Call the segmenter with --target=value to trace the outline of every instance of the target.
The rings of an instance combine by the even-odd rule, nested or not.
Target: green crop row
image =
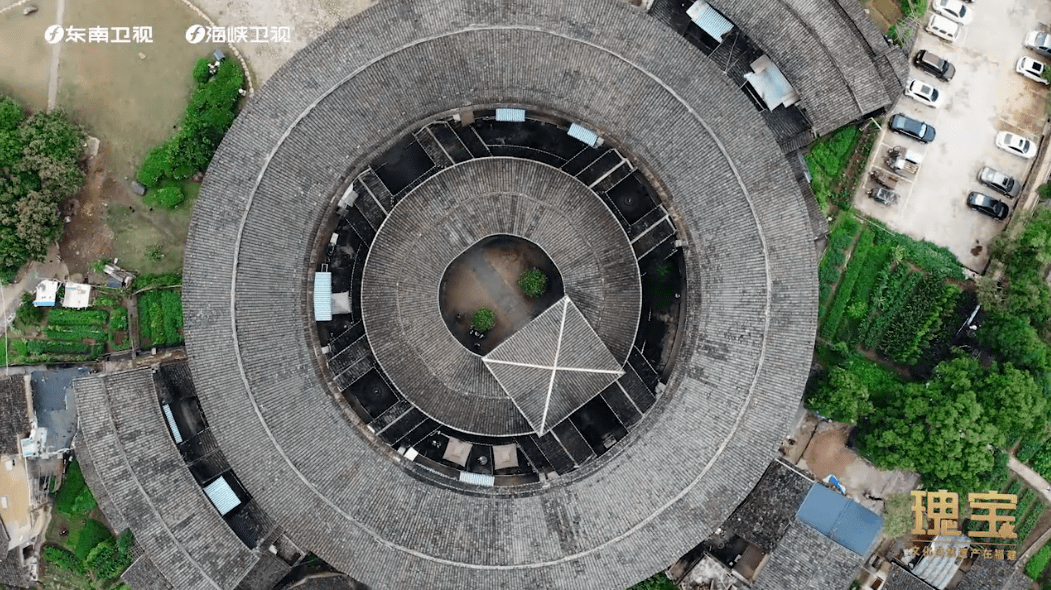
[[[184,341],[181,332],[183,321],[181,295],[178,290],[165,289],[149,291],[140,295],[138,300],[140,332],[144,344],[148,343],[152,345],[171,345],[180,344]]]
[[[918,361],[922,352],[926,350],[929,341],[938,328],[948,300],[960,292],[957,287],[944,284],[940,278],[934,275],[927,275],[921,279],[908,301],[892,321],[880,341],[878,350],[880,354],[899,363],[912,365]]]
[[[122,332],[128,330],[128,312],[124,306],[113,308],[110,318],[109,327],[111,332]]]
[[[29,340],[26,343],[28,353],[32,355],[51,354],[72,354],[81,355],[88,354],[92,348],[89,344],[78,342],[55,341],[45,340]]]
[[[1016,527],[1017,543],[1019,547],[1035,526],[1045,510],[1045,506],[1041,504],[1029,512]]]
[[[884,291],[873,298],[873,304],[869,311],[871,320],[868,324],[862,340],[862,345],[865,349],[874,350],[880,342],[900,311],[910,300],[913,292],[923,276],[918,273],[910,271],[906,265],[899,265],[892,274]]]
[[[832,305],[821,326],[820,337],[830,342],[834,338],[837,332],[843,315],[846,310],[857,282],[865,265],[866,260],[873,243],[873,233],[866,229],[862,234],[854,250],[849,263],[837,289]]]
[[[872,222],[873,227],[881,233],[881,237],[888,242],[900,247],[904,252],[904,257],[917,266],[931,273],[939,276],[961,280],[965,279],[963,269],[954,254],[946,248],[924,241],[919,241],[898,233],[891,231],[879,222]]]
[[[52,340],[75,341],[81,341],[85,339],[90,339],[98,341],[106,341],[108,338],[108,334],[105,328],[93,326],[75,325],[49,325],[45,329],[45,335]]]
[[[48,313],[48,324],[53,325],[87,325],[104,326],[108,320],[107,311],[87,309],[82,310],[63,308],[52,308]]]

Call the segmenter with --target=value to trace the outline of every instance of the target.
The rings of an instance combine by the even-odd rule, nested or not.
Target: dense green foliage
[[[79,310],[81,309],[59,308],[58,307],[49,309],[47,321],[49,325],[80,326],[105,326],[108,320],[108,315],[106,311],[89,309]]]
[[[1045,269],[1051,261],[1051,210],[1038,209],[1021,235],[1012,240],[1002,235],[993,243],[992,256],[1004,264],[1005,275],[1002,288],[991,287],[980,291],[983,306],[1027,318],[1032,326],[1047,339],[1048,323],[1051,318],[1051,289],[1044,280]]]
[[[172,184],[149,191],[143,198],[144,203],[148,205],[155,205],[167,209],[175,209],[185,201],[185,195],[181,187],[176,184]]]
[[[21,303],[17,309],[15,321],[23,325],[38,325],[43,319],[43,310],[33,304],[35,298],[32,293],[23,293],[21,299]]]
[[[19,105],[10,97],[0,97],[0,272],[4,279],[10,279],[14,272],[29,260],[43,260],[50,245],[60,236],[62,229],[57,206],[82,189],[85,177],[77,162],[84,140],[84,133],[80,128],[70,123],[61,111],[41,112],[25,118]]]
[[[58,566],[69,571],[77,573],[83,573],[83,568],[81,560],[73,553],[59,547],[51,546],[45,546],[43,552],[43,557],[47,562]]]
[[[113,536],[106,525],[94,519],[87,519],[83,527],[79,532],[75,545],[74,552],[80,560],[86,559],[90,553],[92,549],[100,543],[114,540]]]
[[[952,279],[961,280],[965,279],[963,268],[959,263],[954,254],[946,248],[924,241],[919,241],[904,235],[891,231],[878,221],[871,221],[870,225],[879,235],[879,240],[899,247],[903,250],[902,257],[929,273]]]
[[[835,190],[854,151],[860,134],[857,126],[847,126],[828,136],[820,139],[813,144],[809,153],[804,156],[812,177],[811,187],[822,209],[827,212],[829,202],[833,199]]]
[[[181,344],[183,340],[182,330],[183,326],[183,319],[181,293],[179,289],[156,289],[141,293],[138,297],[138,306],[140,334],[144,343],[160,346]]]
[[[1025,568],[1025,573],[1032,579],[1037,580],[1044,571],[1051,560],[1051,546],[1045,545],[1038,550],[1030,559]]]
[[[86,484],[78,461],[74,458],[70,463],[63,480],[62,485],[57,492],[55,497],[54,508],[58,513],[74,518],[85,515],[97,505],[95,498]]]
[[[236,60],[226,60],[220,64],[215,76],[205,77],[200,70],[200,62],[196,65],[193,73],[196,85],[177,133],[165,142],[151,151],[137,173],[138,181],[149,187],[155,187],[164,179],[178,181],[187,179],[196,173],[206,169],[223,137],[235,118],[241,90],[245,80],[244,72]]]
[[[522,273],[518,282],[519,287],[528,298],[536,298],[541,296],[548,291],[548,279],[546,275],[537,268],[529,268]]]
[[[659,573],[629,588],[628,590],[678,590],[676,585],[663,573]]]
[[[128,330],[129,326],[128,319],[128,312],[126,308],[121,306],[122,307],[116,307],[112,310],[109,327],[111,332],[122,332]]]
[[[821,338],[831,341],[835,337],[843,315],[845,313],[856,283],[860,277],[865,264],[866,258],[873,244],[873,234],[866,229],[859,240],[853,251],[849,265],[843,275],[838,287],[830,310],[821,326],[820,332]]]
[[[484,332],[491,330],[495,325],[495,315],[493,311],[487,308],[481,308],[474,313],[471,318],[471,326],[475,331]]]
[[[164,273],[166,274],[148,275],[142,275],[135,278],[133,284],[134,289],[139,290],[154,286],[170,286],[181,285],[182,279],[181,274],[173,273]]]
[[[867,387],[858,375],[841,367],[833,367],[821,385],[808,393],[807,402],[808,407],[817,412],[836,421],[852,424],[857,424],[859,417],[872,412],[874,408],[869,399],[870,395]]]

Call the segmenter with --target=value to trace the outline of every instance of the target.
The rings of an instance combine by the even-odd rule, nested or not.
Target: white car
[[[948,42],[953,43],[958,37],[961,29],[960,25],[944,17],[937,14],[932,14],[925,28],[926,31]]]
[[[1050,83],[1042,76],[1047,69],[1047,65],[1041,62],[1028,57],[1022,56],[1018,61],[1016,67],[1016,72],[1030,79],[1046,85]]]
[[[939,14],[957,23],[966,25],[972,21],[973,17],[972,9],[963,5],[959,0],[933,0],[932,5],[933,10]]]
[[[926,106],[936,108],[940,106],[942,101],[942,94],[938,89],[931,85],[927,84],[920,80],[911,80],[906,84],[904,94]]]
[[[1026,159],[1031,159],[1036,156],[1038,149],[1037,143],[1029,139],[1007,131],[1004,131],[997,134],[995,142],[997,147],[1016,155]]]

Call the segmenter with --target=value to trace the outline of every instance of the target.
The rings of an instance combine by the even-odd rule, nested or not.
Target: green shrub
[[[471,319],[471,326],[475,331],[484,332],[491,330],[495,325],[495,315],[492,310],[485,308],[481,308],[474,313]]]
[[[170,150],[170,142],[165,142],[151,150],[136,174],[136,179],[142,184],[148,187],[153,187],[157,185],[168,170],[170,169],[172,160]]]
[[[129,326],[128,319],[128,311],[124,306],[113,308],[111,315],[109,327],[111,332],[120,332],[127,331]]]
[[[86,560],[92,549],[100,543],[113,540],[114,538],[106,525],[94,519],[87,519],[77,538],[74,552],[80,560]]]
[[[1039,185],[1037,189],[1037,193],[1040,198],[1045,199],[1051,198],[1051,182],[1046,182]]]
[[[1043,439],[1034,439],[1026,438],[1019,447],[1016,452],[1015,455],[1018,460],[1023,462],[1027,462],[1044,446],[1045,440]]]
[[[166,274],[148,275],[142,275],[135,278],[133,284],[134,289],[139,290],[154,286],[172,286],[181,284],[181,274],[173,273],[164,273]]]
[[[627,590],[678,590],[677,586],[663,573],[659,573],[643,581],[638,583]]]
[[[203,57],[196,61],[192,74],[193,78],[199,85],[207,82],[211,76],[209,67],[211,62],[210,62],[209,58]]]
[[[531,268],[524,271],[521,275],[518,283],[519,287],[525,294],[528,298],[536,298],[541,296],[547,291],[548,285],[548,280],[546,275],[536,268]]]
[[[56,546],[45,546],[43,552],[44,560],[49,563],[78,574],[83,573],[83,567],[81,561],[71,552]]]
[[[130,550],[133,540],[130,530],[125,530],[117,539],[104,541],[95,546],[84,561],[85,565],[93,571],[98,580],[107,580],[115,578],[130,566],[132,562],[132,557]]]
[[[16,321],[24,325],[39,325],[43,318],[43,310],[33,304],[35,298],[33,294],[29,293],[23,293],[21,303],[16,312]]]
[[[63,480],[62,485],[56,493],[54,507],[56,511],[71,518],[79,518],[91,511],[97,504],[90,490],[86,484],[78,461],[74,459],[69,465]]]
[[[148,204],[153,204],[168,209],[175,209],[185,201],[185,196],[181,188],[177,185],[168,185],[160,188],[148,194],[144,201]]]
[[[1051,559],[1051,546],[1045,545],[1038,550],[1030,559],[1025,568],[1025,572],[1032,580],[1037,580],[1046,568]]]
[[[117,304],[117,299],[110,295],[99,294],[95,298],[92,304],[92,307],[100,308],[111,307]]]

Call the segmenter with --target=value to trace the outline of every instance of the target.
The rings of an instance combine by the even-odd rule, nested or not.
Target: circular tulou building
[[[188,375],[167,368],[152,378],[178,447],[191,473],[127,491],[109,481],[145,477],[152,464],[110,462],[104,446],[118,438],[126,450],[146,443],[116,408],[139,403],[118,379],[77,382],[80,403],[112,410],[84,416],[86,478],[104,488],[103,510],[123,514],[152,561],[134,566],[125,580],[158,574],[177,587],[242,588],[270,554],[312,554],[374,589],[625,588],[666,567],[717,528],[761,477],[797,410],[810,363],[817,316],[816,250],[804,200],[769,111],[756,106],[778,88],[754,81],[759,98],[751,98],[722,66],[646,10],[617,0],[386,0],[330,30],[287,62],[247,104],[215,155],[195,209],[186,252],[184,298]],[[223,520],[203,509],[195,527],[216,532],[184,540],[183,524],[160,508],[184,485],[183,501],[203,502],[202,490],[244,545],[225,557]],[[814,129],[865,113],[831,109],[809,96]],[[847,79],[884,89],[870,58]],[[535,268],[546,282],[540,294],[523,295],[518,278]],[[807,99],[809,72],[781,63]],[[856,92],[847,102],[855,111],[875,99]],[[130,504],[158,513],[155,520],[131,516]],[[193,388],[193,403],[180,405],[178,388]],[[748,23],[756,17],[729,1]],[[158,458],[172,445],[157,439]],[[781,88],[786,106],[797,90]],[[184,405],[201,416],[181,419]],[[165,421],[154,403],[148,414]]]

